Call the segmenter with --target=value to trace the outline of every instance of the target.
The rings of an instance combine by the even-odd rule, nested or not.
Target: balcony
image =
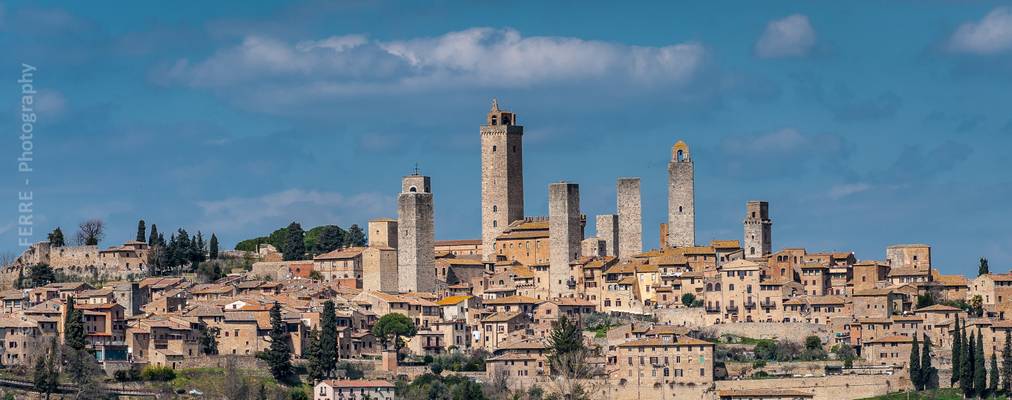
[[[757,306],[755,302],[750,300],[745,303],[744,306],[747,310],[751,310],[756,308],[756,306]]]
[[[718,313],[720,310],[721,309],[717,306],[712,306],[708,305],[706,306],[705,307],[705,311],[708,313]]]
[[[737,313],[739,310],[739,306],[732,304],[728,305],[726,307],[727,312],[732,313]]]
[[[761,307],[764,309],[771,309],[776,308],[776,304],[774,302],[770,301],[764,301],[761,303]]]

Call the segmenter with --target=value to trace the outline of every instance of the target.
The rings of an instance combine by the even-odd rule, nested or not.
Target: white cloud
[[[1006,7],[999,7],[989,12],[980,22],[968,22],[961,25],[949,39],[947,48],[952,52],[978,54],[982,55],[997,53],[1012,49],[1012,8]]]
[[[830,189],[829,196],[831,199],[835,200],[872,189],[872,186],[866,183],[851,183],[849,184],[841,184],[835,185]]]
[[[220,200],[201,201],[197,203],[206,218],[203,225],[212,226],[221,231],[232,231],[274,219],[285,219],[288,223],[292,220],[301,220],[305,224],[313,226],[322,221],[302,220],[311,218],[328,220],[328,223],[345,215],[363,219],[380,214],[387,210],[390,202],[387,197],[372,193],[364,193],[347,196],[341,193],[298,189],[288,189],[282,191],[251,197],[232,197]]]
[[[762,153],[771,154],[778,154],[793,153],[804,150],[805,151],[810,150],[809,145],[813,145],[813,138],[803,135],[794,128],[787,128],[779,130],[749,137],[737,138],[734,140],[725,140],[723,143],[724,150],[731,154]]]
[[[807,16],[799,14],[794,14],[781,19],[772,21],[768,23],[765,30],[755,45],[755,52],[759,57],[764,58],[794,57],[807,55],[816,43],[816,34]]]
[[[48,118],[58,117],[63,114],[66,107],[66,100],[64,96],[61,92],[53,90],[40,90],[37,96],[36,103],[36,110],[45,117]]]
[[[410,88],[437,88],[456,85],[510,87],[569,81],[603,80],[642,84],[679,83],[691,80],[701,69],[706,51],[701,44],[690,42],[660,47],[643,47],[565,37],[524,37],[514,29],[474,28],[438,36],[394,41],[375,41],[360,35],[336,36],[314,41],[304,41],[294,44],[268,37],[250,36],[237,46],[221,50],[203,61],[179,60],[161,74],[163,79],[200,87],[225,87],[269,79],[299,82],[315,91],[342,94]]]

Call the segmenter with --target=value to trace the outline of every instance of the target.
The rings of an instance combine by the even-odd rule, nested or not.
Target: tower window
[[[411,186],[409,189],[409,192],[417,192],[417,188],[415,186]]]
[[[491,119],[491,125],[497,125],[497,118],[496,116],[492,116]]]
[[[678,207],[678,212],[681,213],[683,212],[683,207],[681,206]]]
[[[755,255],[755,248],[753,247],[750,248],[750,253],[751,255]]]
[[[494,153],[497,149],[497,146],[493,145],[492,150]]]
[[[494,213],[497,212],[497,206],[495,205],[493,205],[493,209],[492,210]]]
[[[677,153],[677,161],[684,161],[684,155],[683,150],[678,150]]]
[[[516,146],[514,146],[516,145],[512,146],[512,151],[515,153],[517,150]]]
[[[493,220],[493,227],[497,227],[497,221]]]

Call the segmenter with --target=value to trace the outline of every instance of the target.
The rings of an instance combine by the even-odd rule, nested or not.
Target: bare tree
[[[580,349],[552,357],[551,362],[553,371],[559,371],[551,379],[551,385],[555,393],[559,393],[564,400],[590,400],[593,394],[601,391],[600,380],[593,378],[599,378],[603,373],[599,365],[589,361],[593,354],[591,350],[585,349]]]
[[[79,245],[98,245],[100,241],[104,238],[104,222],[99,219],[91,219],[80,223],[76,238]]]
[[[6,268],[13,265],[13,263],[17,260],[17,256],[13,252],[7,251],[3,251],[5,252],[0,252],[0,267]]]

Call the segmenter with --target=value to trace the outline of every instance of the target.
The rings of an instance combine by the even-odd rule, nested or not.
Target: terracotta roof
[[[758,263],[751,261],[743,259],[737,259],[723,264],[721,268],[724,270],[752,269],[757,269],[760,267]]]
[[[473,296],[461,295],[456,296],[450,296],[441,299],[434,303],[441,306],[455,305],[468,300]]]
[[[519,304],[537,304],[542,301],[526,296],[515,295],[513,296],[507,296],[507,297],[488,300],[483,301],[483,305],[496,305]]]
[[[446,246],[469,246],[474,245],[479,246],[483,243],[481,239],[465,239],[461,240],[438,240],[433,244],[437,247]]]
[[[325,384],[332,387],[339,388],[395,388],[394,384],[384,380],[325,380],[319,383],[321,384]]]
[[[955,311],[957,312],[962,310],[959,308],[941,304],[936,304],[930,306],[924,307],[914,310],[916,312],[921,312],[942,311]]]
[[[521,313],[516,311],[512,312],[499,312],[491,315],[481,320],[483,322],[488,322],[492,323],[501,322],[506,322],[512,320],[521,316]]]
[[[741,247],[739,240],[711,240],[710,247],[717,249],[727,249],[729,248],[736,249]]]
[[[337,249],[333,251],[316,256],[313,260],[328,260],[347,259],[356,257],[360,256],[362,252],[367,248],[364,247],[348,247],[350,248]]]

